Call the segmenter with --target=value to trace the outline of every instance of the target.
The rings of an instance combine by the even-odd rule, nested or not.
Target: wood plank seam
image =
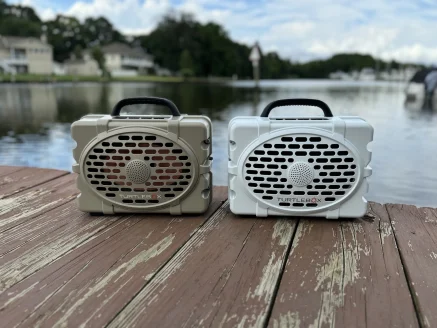
[[[389,218],[391,229],[392,229],[395,242],[399,255],[402,266],[403,272],[405,276],[407,283],[408,288],[413,301],[413,304],[418,322],[420,328],[427,327],[424,319],[421,314],[419,302],[413,287],[411,283],[412,279],[408,272],[406,264],[405,259],[398,245],[399,245],[398,238],[395,227],[394,228],[392,217],[389,212],[386,205],[384,205],[384,209],[385,209]],[[403,209],[403,205],[401,205],[401,209]]]
[[[272,297],[272,302],[270,302],[267,312],[266,318],[262,326],[263,328],[267,328],[268,325],[271,317],[275,302],[277,298],[281,281],[282,281],[283,276],[288,259],[292,249],[292,246],[294,242],[298,228],[301,223],[302,222],[299,218],[297,224],[295,224],[293,233],[291,238],[287,246],[286,255],[282,264],[281,265],[280,273],[276,282],[275,288]]]
[[[226,273],[226,280],[220,290],[219,295],[221,294],[228,282],[231,274],[238,260],[244,249],[251,232],[255,226],[255,222],[254,222],[248,232],[243,242],[243,245],[240,250],[231,267]],[[221,282],[221,279],[218,279],[213,289]],[[213,323],[218,314],[218,311],[213,317],[212,321]],[[184,327],[188,324],[189,319],[184,323],[183,327]],[[223,272],[222,275],[224,274]]]
[[[172,256],[171,256],[157,269],[146,283],[134,294],[132,296],[128,302],[124,306],[120,308],[118,312],[114,314],[112,319],[108,321],[104,328],[111,326],[117,318],[131,303],[144,289],[147,286],[151,283],[154,279],[166,266],[187,244],[191,242],[191,240],[195,238],[200,230],[209,222],[211,218],[215,216],[217,212],[222,211],[224,207],[227,203],[227,200],[223,200],[216,210],[198,226],[192,234],[180,247],[176,249]]]
[[[75,199],[71,199],[64,202],[59,202],[59,204],[52,206],[54,207],[47,208],[47,210],[45,211],[39,212],[38,215],[32,218],[33,219],[37,218],[38,216],[46,214],[46,213],[56,209],[59,207],[75,201]],[[26,221],[22,221],[3,230],[0,230],[1,235],[2,234],[9,231],[10,230],[20,226],[21,225],[26,223]]]
[[[57,260],[62,257],[70,253],[72,250],[85,244],[91,239],[95,238],[95,236],[104,231],[108,228],[113,226],[114,225],[120,224],[125,220],[116,220],[106,225],[108,226],[104,226],[99,230],[94,233],[95,234],[90,235],[82,240],[79,244],[74,245],[73,249],[69,249],[62,253],[57,254],[57,257],[52,258],[51,261],[46,263],[46,264],[27,275],[24,275],[15,281],[10,285],[2,286],[2,289],[6,288],[10,288],[31,276],[42,269],[48,265],[49,265]],[[49,211],[41,215],[47,215],[45,214],[52,212],[50,211]],[[39,217],[40,215],[36,216]]]
[[[2,258],[6,255],[16,250],[37,238],[41,237],[41,234],[40,234],[33,236],[34,237],[28,239],[24,242],[20,244],[18,244],[14,247],[10,248],[9,250],[5,251],[2,250],[0,253],[0,258]],[[51,233],[56,233],[56,231],[63,228],[65,226],[63,225],[62,225],[51,231]],[[19,225],[16,226],[9,228],[12,229],[19,226]],[[40,214],[43,215],[47,213],[48,212],[44,212]],[[2,235],[5,231],[6,232],[10,229],[8,229],[1,233]],[[68,201],[67,203],[64,204],[68,204]]]
[[[38,305],[33,311],[23,318],[20,324],[24,322],[31,316],[40,308],[46,304],[46,303],[51,301],[54,296],[61,291],[72,281],[85,270],[88,265],[95,258],[91,258],[84,266],[83,268],[76,273],[61,285],[40,303]],[[128,215],[128,216],[121,218],[112,224],[107,226],[106,228],[113,227],[116,223],[121,224],[127,219],[129,219],[135,215]],[[59,271],[65,268],[62,266],[57,269],[49,275],[44,278],[46,279],[55,274]],[[117,262],[114,262],[111,267],[108,268],[101,276],[103,277],[115,266]],[[125,257],[135,249],[139,245],[137,244],[126,254],[122,258],[118,259],[118,261]],[[96,247],[105,242],[103,239],[102,241],[92,246],[88,251]],[[130,227],[126,226],[123,230],[115,232],[116,235],[127,229]],[[75,261],[74,260],[79,257],[83,254],[78,254],[77,256],[72,258],[71,261]],[[36,271],[32,275],[44,268],[43,267]],[[133,225],[135,225],[140,221],[136,221]],[[67,253],[63,255],[64,257]],[[76,246],[80,247],[81,245]]]
[[[37,184],[25,187],[23,187],[20,189],[16,191],[9,194],[4,195],[0,195],[0,199],[5,199],[12,196],[15,196],[20,193],[27,190],[35,187],[40,186],[44,184],[65,176],[72,173],[66,171],[64,174],[57,176],[45,181],[38,183]],[[23,170],[18,170],[21,171]],[[14,173],[16,173],[15,171]]]
[[[368,327],[378,326],[419,327],[418,320],[408,287],[406,275],[401,274],[403,270],[386,209],[381,204],[373,204],[371,214],[363,219],[338,221],[301,219],[283,275],[268,326],[273,328],[282,327],[308,326],[321,327],[327,326]]]
[[[9,174],[18,172],[26,168],[27,167],[21,167],[16,170],[10,171],[12,172],[2,173],[0,172],[0,177],[2,177]],[[2,168],[0,165],[0,171],[1,169]]]

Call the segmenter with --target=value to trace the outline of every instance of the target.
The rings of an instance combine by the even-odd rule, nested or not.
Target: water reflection
[[[267,104],[275,99],[289,97],[307,97],[320,99],[328,103],[335,115],[359,115],[368,120],[375,128],[372,165],[374,173],[371,179],[370,199],[382,202],[397,202],[437,206],[437,174],[434,169],[437,158],[436,108],[424,110],[414,104],[404,103],[404,84],[375,82],[352,83],[333,81],[262,81],[259,89],[255,89],[252,82],[236,82],[225,84],[171,84],[137,83],[29,85],[0,85],[0,164],[36,166],[70,170],[72,162],[71,151],[73,145],[69,131],[70,123],[89,113],[109,113],[116,102],[122,98],[149,95],[172,99],[183,113],[209,115],[214,122],[213,147],[215,184],[227,184],[227,127],[229,119],[238,115],[258,115]],[[306,107],[286,108],[275,109],[273,115],[321,115],[320,110]],[[127,111],[141,114],[150,113],[163,113],[163,109],[156,107],[138,106]]]

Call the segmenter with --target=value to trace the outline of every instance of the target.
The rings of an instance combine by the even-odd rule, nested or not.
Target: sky
[[[367,53],[386,60],[396,60],[404,62],[416,62],[437,65],[437,0],[250,0],[10,0],[9,3],[18,3],[33,6],[42,19],[50,19],[59,13],[76,16],[80,19],[88,17],[104,16],[112,22],[116,28],[126,34],[142,34],[150,32],[165,13],[172,9],[191,13],[201,22],[213,21],[222,25],[233,40],[251,45],[258,40],[263,51],[277,51],[282,57],[297,61],[307,61],[313,59],[326,58],[336,53],[345,52]]]

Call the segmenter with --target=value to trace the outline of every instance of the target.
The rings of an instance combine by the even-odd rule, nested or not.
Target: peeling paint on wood
[[[134,269],[139,263],[145,263],[150,259],[157,256],[171,245],[174,237],[171,235],[166,237],[148,249],[144,250],[134,257],[128,262],[123,263],[123,265],[117,267],[113,270],[111,270],[103,277],[80,298],[74,304],[70,305],[67,311],[63,313],[61,318],[53,325],[63,327],[68,327],[68,320],[76,311],[90,296],[108,288],[110,282],[115,283],[125,275]],[[100,311],[113,297],[117,295],[124,286],[123,283],[119,288],[106,295],[103,301],[96,306],[94,311],[90,317],[82,323],[80,327],[86,326],[90,319]],[[129,283],[129,280],[124,283],[125,284]]]
[[[66,175],[70,172],[56,170],[35,168],[24,168],[24,169],[13,172],[5,176],[0,177],[0,199],[21,191],[25,190],[43,183],[57,178]]]
[[[418,208],[414,206],[405,205],[401,208],[400,206],[390,204],[386,206],[388,214],[396,227],[394,231],[405,269],[410,279],[410,287],[415,296],[414,298],[418,312],[418,316],[423,327],[433,327],[437,326],[437,313],[435,304],[437,304],[437,280],[436,278],[437,266],[437,227],[436,221],[437,215],[437,210],[429,208]]]
[[[297,228],[294,220],[271,218],[235,217],[225,204],[208,220],[228,194],[226,188],[214,188],[214,199],[210,210],[204,216],[171,218],[147,215],[94,217],[78,212],[72,200],[77,192],[73,182],[74,176],[67,172],[38,169],[0,167],[0,305],[0,326],[67,327],[108,326],[172,327],[176,321],[180,327],[266,327],[319,327],[332,326],[355,327],[418,327],[418,317],[422,327],[434,327],[437,321],[435,309],[437,286],[434,277],[437,270],[437,213],[435,209],[407,206],[370,204],[370,212],[361,220],[332,221],[302,218]]]
[[[299,317],[299,313],[295,312],[292,312],[288,311],[288,312],[284,314],[279,316],[279,319],[273,319],[273,327],[276,328],[286,327],[289,328],[297,328],[301,327],[301,323]]]
[[[372,210],[373,220],[333,221],[308,219],[300,221],[286,267],[280,285],[269,323],[270,327],[288,327],[296,324],[297,320],[301,327],[323,327],[327,326],[356,327],[387,327],[391,326],[408,327],[417,327],[418,325],[411,296],[407,287],[406,276],[398,274],[402,269],[389,219],[383,206],[375,204]],[[289,325],[290,312],[294,314]]]
[[[15,226],[24,222],[31,222],[31,219],[45,212],[70,201],[74,199],[77,193],[78,193],[74,184],[75,175],[69,174],[62,177],[13,195],[6,198],[0,199],[0,232],[10,229]],[[0,237],[0,246],[6,242]]]
[[[2,313],[7,317],[12,326],[18,324],[26,326],[54,326],[54,324],[72,326],[90,325],[105,326],[153,276],[162,264],[187,240],[194,230],[204,221],[203,217],[186,217],[182,220],[167,219],[162,216],[150,216],[146,219],[141,215],[129,217],[124,216],[122,220],[115,216],[93,217],[84,214],[87,221],[116,220],[113,224],[101,230],[96,236],[77,246],[56,260],[48,264],[25,279],[11,286],[6,293],[20,291],[37,282],[32,298],[18,298],[5,307],[4,302],[8,300],[0,295],[0,307],[3,303]],[[73,226],[78,223],[72,214],[78,211],[61,207],[55,209],[60,213],[54,217],[70,221]],[[208,214],[212,213],[225,198],[226,188],[215,188],[216,192]],[[56,235],[61,230],[55,228]],[[18,306],[22,311],[14,311]],[[73,233],[69,238],[76,239]],[[23,311],[28,314],[23,316]]]
[[[181,326],[260,327],[266,323],[269,306],[273,300],[275,290],[285,257],[295,226],[295,220],[275,220],[240,218],[230,213],[226,203],[192,238],[132,301],[111,324],[110,327],[139,326],[171,326],[171,323],[180,322]],[[181,279],[186,283],[178,284]],[[184,303],[184,308],[179,307]]]

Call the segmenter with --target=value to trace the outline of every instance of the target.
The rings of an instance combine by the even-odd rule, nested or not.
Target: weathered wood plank
[[[121,222],[117,216],[105,217],[91,217],[87,214],[78,211],[75,202],[70,202],[33,219],[32,220],[36,224],[32,227],[27,227],[33,230],[22,232],[31,236],[27,242],[21,243],[16,247],[12,248],[1,254],[0,261],[0,293],[26,278],[46,265],[54,261],[58,258],[66,254],[74,248],[93,239],[103,230],[112,224]],[[21,225],[5,232],[3,236],[7,237],[7,233],[16,234],[20,232]],[[5,244],[2,248],[7,248],[9,244]]]
[[[375,220],[333,221],[308,219],[300,221],[280,285],[269,323],[269,327],[407,327],[419,327],[414,307],[387,214],[383,206],[373,203],[371,213]]]
[[[233,215],[226,203],[215,214],[156,275],[151,281],[126,307],[108,327],[172,327],[176,325],[182,327],[208,326],[223,327],[250,326],[261,326],[267,318],[269,307],[273,299],[275,289],[295,226],[295,221],[289,220],[238,218]]]
[[[10,166],[0,166],[0,177],[3,176],[8,175],[12,173],[16,172],[20,170],[22,170],[26,167]]]
[[[422,327],[437,327],[437,210],[430,208],[418,208],[414,206],[402,205],[393,205],[391,204],[386,206],[395,234],[398,245],[409,283],[418,312],[419,319]]]
[[[135,215],[131,217],[124,217],[95,236],[72,249],[56,260],[5,291],[0,297],[0,321],[6,320],[9,326],[15,325],[48,327],[57,326],[104,326],[139,292],[155,273],[190,237],[199,227],[221,204],[227,197],[227,187],[214,187],[214,199],[206,215],[191,217],[171,217],[160,215]],[[111,217],[97,218],[93,217],[79,218],[74,209],[70,209],[71,221],[102,221]],[[51,233],[59,236],[61,227]],[[71,240],[79,237],[71,235]],[[46,247],[42,246],[41,253]]]
[[[66,171],[55,170],[51,169],[29,168],[25,168],[6,175],[0,176],[0,199],[4,198],[15,193],[25,190],[43,183],[70,173]]]
[[[76,174],[68,174],[22,192],[14,194],[8,197],[0,199],[0,233],[22,223],[26,223],[30,226],[34,225],[32,218],[70,201],[75,198],[78,193],[75,183]],[[0,236],[0,254],[3,245],[10,242]],[[9,238],[16,238],[21,236],[8,235]],[[27,232],[26,227],[22,227],[22,232]],[[18,242],[19,238],[14,241]]]

